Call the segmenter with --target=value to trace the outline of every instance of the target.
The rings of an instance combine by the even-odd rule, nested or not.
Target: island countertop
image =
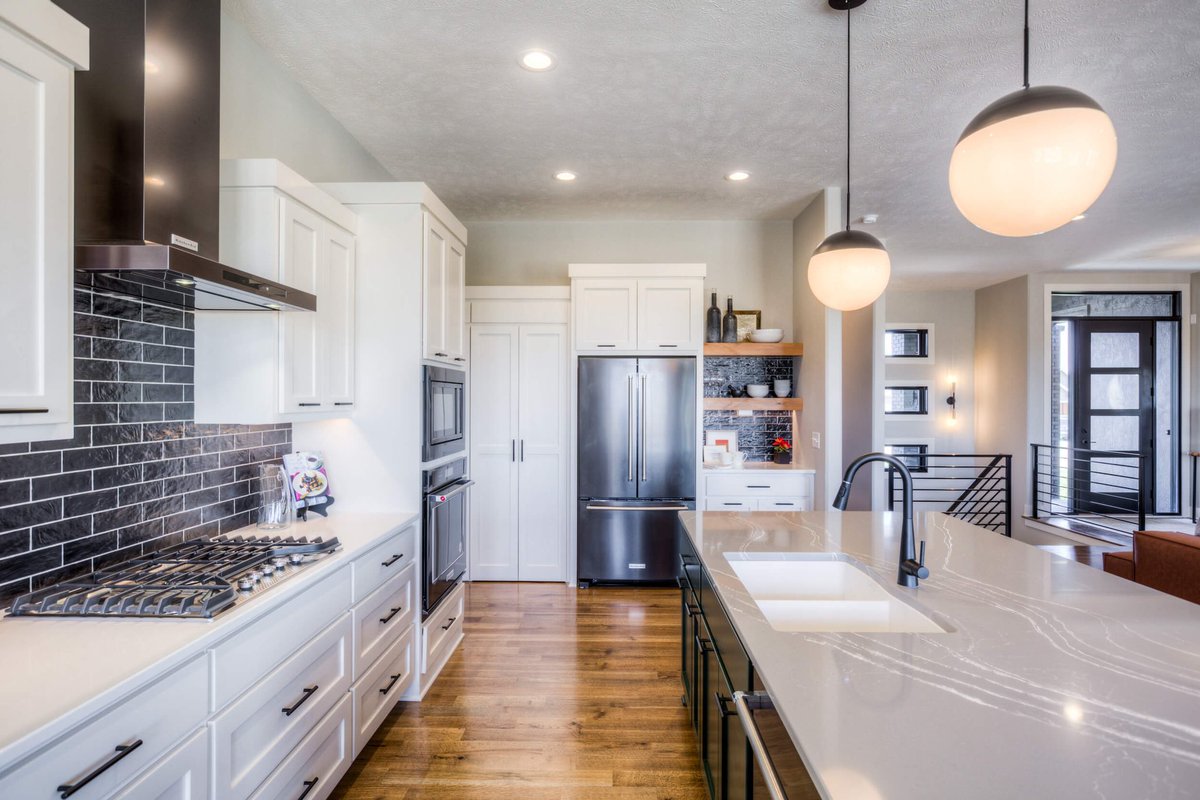
[[[916,538],[926,540],[929,576],[916,590],[895,586],[900,515],[864,512],[754,513],[687,512],[680,516],[737,632],[820,792],[833,800],[886,800],[949,798],[1108,798],[1200,798],[1200,607],[937,513],[920,516]],[[844,552],[898,597],[904,598],[951,631],[937,634],[781,632],[773,629],[730,566],[730,561],[766,553]]]

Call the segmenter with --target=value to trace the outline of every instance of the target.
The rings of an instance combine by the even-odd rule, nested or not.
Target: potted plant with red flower
[[[786,438],[778,437],[772,442],[773,458],[774,463],[779,464],[790,464],[792,461],[792,445]]]

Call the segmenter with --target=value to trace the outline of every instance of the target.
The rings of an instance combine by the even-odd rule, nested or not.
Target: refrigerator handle
[[[628,411],[627,434],[627,481],[632,482],[635,476],[635,457],[634,453],[635,423],[634,374],[628,374],[627,379],[627,399]]]
[[[640,388],[640,403],[639,426],[640,439],[639,444],[639,459],[641,466],[641,479],[644,483],[647,479],[646,436],[647,417],[646,413],[648,389],[648,376],[645,372],[639,375],[641,383]]]

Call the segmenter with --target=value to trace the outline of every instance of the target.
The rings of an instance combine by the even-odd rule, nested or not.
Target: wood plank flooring
[[[466,586],[465,638],[422,703],[402,703],[392,712],[331,796],[338,800],[701,800],[707,797],[687,711],[680,705],[679,658],[679,594],[673,589],[572,589],[560,584],[471,583]]]

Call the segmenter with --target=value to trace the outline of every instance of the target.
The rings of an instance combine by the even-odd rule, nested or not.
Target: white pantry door
[[[518,463],[519,470],[518,579],[524,581],[564,581],[565,558],[566,502],[564,487],[568,466],[566,462],[567,392],[567,337],[565,325],[520,325]]]
[[[508,581],[518,580],[518,525],[517,510],[518,484],[517,453],[519,328],[515,325],[477,325],[472,325],[470,339],[470,412],[469,426],[471,446],[470,471],[476,483],[471,492],[470,570],[471,580]]]

